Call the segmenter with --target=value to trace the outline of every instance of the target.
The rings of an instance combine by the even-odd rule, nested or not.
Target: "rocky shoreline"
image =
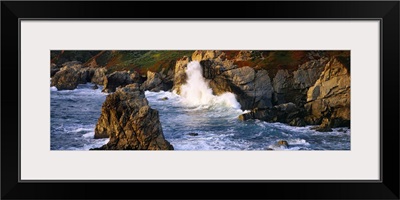
[[[106,67],[96,65],[96,57],[85,63],[74,60],[69,61],[59,65],[53,63],[50,68],[52,77],[50,86],[54,86],[59,90],[68,90],[75,89],[77,85],[89,82],[104,86],[103,92],[110,93],[103,105],[101,115],[96,126],[95,137],[99,138],[110,137],[109,143],[97,149],[106,149],[115,150],[119,149],[152,150],[173,150],[172,146],[164,137],[158,115],[158,111],[150,108],[144,94],[145,90],[157,92],[162,90],[175,92],[180,95],[180,88],[187,80],[185,71],[189,62],[194,61],[200,62],[203,75],[215,95],[231,92],[235,95],[243,110],[250,111],[237,117],[241,120],[259,119],[268,122],[279,122],[295,126],[318,125],[317,130],[322,132],[331,131],[331,128],[340,127],[350,127],[350,56],[331,56],[321,52],[308,52],[306,60],[297,66],[287,67],[283,66],[269,69],[253,63],[262,63],[264,54],[256,55],[251,51],[238,51],[234,56],[225,51],[194,51],[191,57],[185,56],[174,61],[174,67],[157,71],[148,70],[145,74],[134,70],[109,71]]]

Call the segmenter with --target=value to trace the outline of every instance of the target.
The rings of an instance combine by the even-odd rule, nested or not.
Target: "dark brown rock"
[[[56,73],[55,74],[51,80],[51,86],[55,86],[58,90],[71,90],[75,89],[78,85],[79,84],[84,84],[90,81],[94,73],[94,69],[92,68],[83,68],[81,63],[80,62],[72,61],[74,62],[70,62],[64,63],[62,68]]]
[[[164,101],[168,100],[168,97],[164,97],[162,98],[158,99]]]
[[[150,107],[146,98],[145,98],[143,90],[140,89],[139,84],[131,84],[122,88],[118,88],[113,94],[108,95],[102,107],[102,112],[95,129],[95,138],[100,138],[109,137],[110,141],[99,149],[105,150],[173,150],[173,146],[169,142],[165,140],[159,118],[158,111],[151,108]]]
[[[306,114],[304,109],[300,108],[293,103],[285,103],[287,104],[283,104],[275,106],[271,108],[258,108],[254,109],[250,112],[243,114],[239,116],[239,119],[244,121],[246,120],[253,119],[257,119],[269,122],[277,122],[286,123],[293,126],[304,126],[306,125],[303,119],[304,115]]]
[[[56,64],[52,63],[51,62],[50,69],[50,77],[53,77],[59,70],[60,72],[60,67],[62,66],[57,66]]]
[[[145,82],[141,85],[142,90],[146,90],[154,92],[165,91],[167,91],[171,89],[173,85],[172,79],[167,78],[167,76],[163,74],[163,71],[159,73],[150,71],[147,71],[147,78]]]
[[[142,83],[141,78],[141,77],[138,72],[122,71],[117,71],[105,76],[104,82],[104,86],[103,91],[104,92],[110,93],[115,91],[117,87],[123,87],[129,84],[136,83]]]
[[[331,127],[332,129],[332,124],[330,120],[328,118],[324,118],[322,121],[322,122],[318,127],[314,128],[316,131],[323,132],[330,132],[332,131]]]
[[[292,71],[285,69],[278,70],[272,82],[274,90],[273,95],[273,104],[281,104],[285,103],[292,102],[299,106],[306,104],[307,91],[318,79],[325,66],[328,61],[327,57],[324,57],[317,60],[313,60],[306,62],[299,66],[296,70]]]
[[[196,133],[188,133],[188,135],[193,136],[198,136],[200,134]]]

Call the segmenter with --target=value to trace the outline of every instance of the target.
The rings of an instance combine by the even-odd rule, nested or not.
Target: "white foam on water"
[[[82,135],[82,137],[87,138],[94,138],[94,134],[96,134],[92,131],[93,132],[89,132],[87,133]]]
[[[196,61],[193,61],[188,64],[186,71],[187,77],[187,82],[181,86],[181,96],[183,97],[183,101],[186,105],[191,106],[206,106],[206,108],[212,107],[216,105],[216,104],[234,108],[236,109],[240,109],[240,105],[237,101],[234,94],[228,92],[218,96],[214,95],[212,90],[209,86],[208,82],[205,79],[202,74],[202,69],[200,63]]]
[[[156,100],[164,101],[173,100],[178,100],[180,96],[172,92],[164,91],[157,92],[145,91],[145,94],[146,98],[150,98]],[[165,100],[161,100],[166,97],[169,99]]]
[[[289,146],[292,145],[303,145],[308,146],[311,144],[309,143],[305,140],[303,139],[297,138],[295,139],[289,139],[288,142]]]
[[[91,131],[94,129],[90,128],[86,128],[80,127],[81,128],[74,129],[69,132],[84,132]]]
[[[93,139],[91,143],[84,144],[83,148],[80,148],[80,150],[90,150],[92,148],[98,148],[108,143],[109,142],[109,138],[104,138],[106,139]]]

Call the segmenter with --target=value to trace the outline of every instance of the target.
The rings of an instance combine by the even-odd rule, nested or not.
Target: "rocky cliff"
[[[186,69],[189,62],[194,61],[200,61],[203,75],[215,95],[230,92],[234,93],[243,110],[251,110],[240,118],[244,120],[251,119],[259,119],[271,122],[282,122],[297,126],[301,126],[309,124],[321,126],[317,130],[328,131],[333,127],[344,126],[350,126],[350,58],[349,51],[208,51],[196,51],[102,51],[84,62],[67,62],[60,65],[59,62],[68,58],[61,56],[72,52],[65,52],[52,59],[58,62],[51,64],[51,85],[61,89],[74,89],[78,84],[89,82],[100,84],[104,84],[103,92],[113,92],[118,88],[134,83],[139,84],[141,89],[157,92],[170,90],[180,94],[180,87],[186,83]],[[83,57],[88,57],[96,52],[78,53]]]
[[[313,85],[318,78],[328,60],[328,57],[313,58],[302,64],[293,68],[282,66],[281,69],[277,68],[270,70],[268,66],[263,66],[262,57],[253,55],[251,51],[238,51],[235,56],[229,55],[223,51],[195,51],[192,56],[192,60],[200,61],[204,77],[209,80],[209,84],[215,94],[221,94],[225,92],[231,92],[235,94],[244,111],[255,108],[265,108],[284,103],[292,102],[299,106],[306,102],[306,97],[307,89]],[[179,88],[184,82],[184,78],[185,64],[177,63],[175,70],[175,75],[180,78],[175,78],[173,87],[179,95]],[[257,65],[251,65],[251,61],[252,63],[259,61]]]
[[[174,91],[179,94],[181,85],[185,83],[185,72],[187,64],[190,60],[199,61],[202,67],[203,76],[208,80],[214,94],[218,95],[228,91],[234,93],[243,110],[252,110],[239,118],[243,120],[258,119],[270,122],[281,122],[296,126],[303,126],[308,124],[321,125],[317,130],[324,131],[329,131],[331,127],[350,126],[350,66],[349,56],[332,56],[323,52],[309,52],[300,59],[302,62],[296,66],[288,64],[283,66],[273,67],[262,61],[265,57],[250,51],[239,51],[233,56],[224,51],[195,51],[191,59],[185,58],[175,66]]]
[[[78,61],[70,61],[72,62],[67,62],[57,68],[56,66],[52,65],[51,70],[53,75],[51,81],[51,86],[55,86],[59,90],[71,90],[76,88],[78,84],[84,84],[88,82],[92,82],[98,84],[102,84],[102,80],[104,79],[105,74],[105,70],[102,68],[96,68],[84,67],[82,63]]]
[[[105,138],[110,137],[110,142],[98,149],[105,150],[173,150],[173,146],[169,142],[165,140],[159,118],[158,111],[151,108],[150,107],[146,98],[145,98],[143,90],[141,90],[139,84],[134,83],[118,89],[113,93],[107,96],[106,101],[103,103],[101,115],[97,123],[95,130],[95,138]]]
[[[325,131],[329,131],[331,127],[350,126],[350,83],[351,79],[350,74],[350,60],[342,57],[332,59],[325,65],[324,69],[319,78],[312,87],[310,87],[307,93],[307,102],[304,106],[310,115],[306,117],[307,124],[321,124],[318,130]]]

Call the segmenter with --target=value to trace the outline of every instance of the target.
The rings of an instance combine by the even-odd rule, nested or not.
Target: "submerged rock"
[[[198,136],[200,134],[196,133],[188,133],[188,135],[193,136]]]
[[[102,112],[95,129],[95,138],[105,138],[110,137],[110,142],[98,149],[107,150],[173,150],[173,147],[164,137],[159,117],[158,111],[153,109],[149,106],[148,102],[144,95],[144,91],[140,89],[139,84],[131,84],[122,88],[118,88],[113,94],[108,95],[102,107]]]
[[[164,101],[168,100],[168,97],[164,97],[162,98],[158,99]]]
[[[289,148],[289,143],[285,140],[279,140],[276,144],[276,146],[280,147]]]
[[[95,85],[91,88],[95,90],[99,88],[96,83]]]
[[[279,140],[273,144],[268,146],[268,147],[265,148],[265,150],[269,150],[282,149],[282,148],[286,149],[290,147],[288,142],[285,140]]]

